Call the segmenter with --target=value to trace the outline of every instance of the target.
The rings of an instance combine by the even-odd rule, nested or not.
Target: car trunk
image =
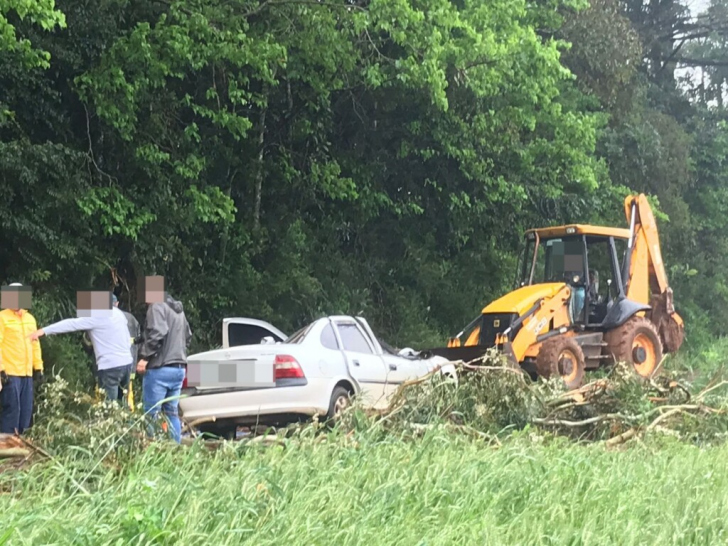
[[[189,395],[290,386],[306,384],[305,376],[295,355],[300,351],[300,347],[294,344],[288,345],[279,343],[272,345],[250,345],[218,349],[189,356],[184,393]]]

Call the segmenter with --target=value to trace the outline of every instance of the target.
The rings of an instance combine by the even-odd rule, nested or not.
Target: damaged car
[[[386,408],[393,394],[403,382],[422,377],[434,371],[457,381],[456,370],[445,358],[409,349],[398,351],[376,337],[365,318],[349,316],[329,316],[315,321],[289,336],[264,321],[244,318],[230,318],[223,321],[223,348],[189,356],[180,410],[185,421],[202,431],[233,437],[238,426],[279,426],[317,415],[324,419],[335,419],[355,395],[366,408]]]

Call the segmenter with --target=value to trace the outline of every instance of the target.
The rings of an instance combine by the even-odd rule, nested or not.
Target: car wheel
[[[345,387],[337,386],[332,393],[328,411],[327,414],[327,419],[330,421],[336,422],[340,416],[340,414],[350,405],[350,393]]]

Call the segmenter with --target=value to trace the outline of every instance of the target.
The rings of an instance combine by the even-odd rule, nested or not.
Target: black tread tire
[[[605,348],[605,353],[613,358],[614,362],[624,362],[631,364],[636,373],[642,377],[650,377],[657,368],[662,360],[663,354],[661,339],[656,326],[648,319],[643,317],[633,317],[621,326],[610,331],[605,334],[604,341],[608,344]],[[633,344],[635,337],[642,334],[650,338],[654,347],[655,353],[655,365],[650,369],[641,371],[635,363],[633,357]]]
[[[340,386],[336,386],[332,392],[328,410],[326,416],[327,421],[335,423],[337,418],[336,409],[337,411],[336,405],[338,400],[344,396],[349,402],[351,398],[351,393],[347,388]]]
[[[564,380],[566,387],[571,390],[580,387],[583,383],[585,372],[585,357],[583,351],[577,342],[573,337],[558,336],[545,341],[542,345],[536,359],[536,368],[538,375],[548,379],[554,375],[561,376]],[[575,366],[577,367],[576,375],[568,381],[561,373],[558,360],[560,355],[565,349],[571,351],[576,358]]]

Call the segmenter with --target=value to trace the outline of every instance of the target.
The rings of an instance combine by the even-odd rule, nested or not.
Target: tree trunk
[[[259,124],[258,145],[259,149],[258,156],[258,162],[255,181],[254,216],[254,221],[253,226],[256,231],[260,228],[260,212],[261,206],[262,184],[264,172],[264,163],[265,131],[265,123],[267,111],[267,105],[262,108],[260,115]]]

